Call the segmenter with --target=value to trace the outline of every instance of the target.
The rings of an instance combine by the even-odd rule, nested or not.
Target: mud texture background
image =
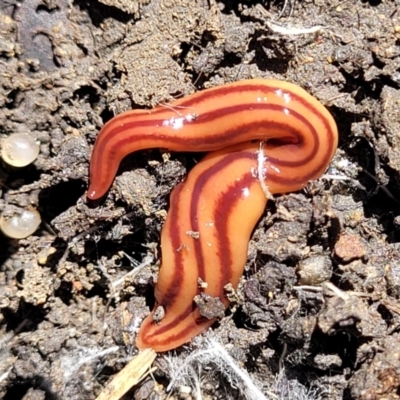
[[[10,205],[38,208],[44,221],[34,235],[18,242],[0,236],[0,399],[94,399],[108,382],[137,352],[134,341],[138,326],[153,304],[153,286],[160,260],[159,235],[168,207],[170,191],[202,155],[170,154],[163,150],[143,151],[127,158],[104,202],[89,205],[85,195],[91,149],[101,126],[116,113],[133,108],[148,108],[207,87],[253,77],[272,77],[300,84],[330,109],[340,129],[340,148],[326,176],[299,193],[278,197],[271,201],[253,235],[245,274],[225,316],[208,335],[170,354],[157,357],[156,370],[128,393],[125,399],[250,399],[245,382],[234,376],[232,364],[248,372],[250,378],[270,399],[400,399],[400,54],[400,2],[395,0],[346,1],[318,0],[266,1],[224,0],[0,0],[0,137],[16,132],[28,132],[41,143],[41,154],[34,164],[20,170],[0,165],[0,212]],[[210,340],[217,340],[232,357],[230,363],[219,359],[209,347]],[[139,272],[125,276],[139,265]]]

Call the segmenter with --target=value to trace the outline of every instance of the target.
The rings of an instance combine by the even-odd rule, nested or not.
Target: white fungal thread
[[[267,175],[267,168],[265,165],[268,159],[264,152],[264,142],[260,142],[260,145],[259,150],[257,153],[257,178],[259,179],[261,187],[267,199],[272,200],[273,196],[269,190],[269,189],[265,182]]]

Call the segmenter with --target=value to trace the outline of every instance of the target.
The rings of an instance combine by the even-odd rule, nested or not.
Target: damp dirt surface
[[[153,372],[129,390],[123,399],[256,399],[249,388],[251,382],[269,399],[400,399],[400,123],[400,3],[394,0],[347,1],[305,0],[272,1],[156,0],[0,0],[0,135],[3,139],[14,132],[27,132],[40,143],[40,155],[32,165],[19,169],[0,164],[0,212],[10,206],[39,209],[43,223],[33,236],[17,241],[0,235],[0,398],[8,400],[27,399],[95,399],[106,385],[138,352],[134,341],[139,326],[154,304],[153,290],[160,262],[159,236],[169,205],[169,193],[203,155],[169,153],[165,150],[142,151],[125,158],[106,198],[93,204],[86,199],[90,154],[98,132],[105,122],[124,110],[151,108],[202,89],[244,79],[259,77],[283,79],[300,85],[326,105],[339,125],[340,146],[327,174],[300,192],[271,199],[251,238],[245,272],[237,290],[228,290],[232,305],[208,333],[177,350],[157,357]],[[246,379],[237,374],[237,367],[248,374]],[[216,340],[227,354],[217,351]]]

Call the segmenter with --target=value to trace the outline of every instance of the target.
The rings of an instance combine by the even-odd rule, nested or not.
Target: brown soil
[[[340,128],[340,147],[327,177],[312,183],[300,193],[277,197],[270,203],[252,237],[246,271],[227,313],[205,339],[199,339],[169,355],[160,355],[155,362],[157,369],[129,392],[125,399],[196,398],[196,385],[200,385],[202,399],[241,399],[254,398],[232,370],[233,364],[248,372],[267,398],[290,399],[400,399],[400,242],[400,14],[399,3],[394,0],[347,1],[313,0],[282,1],[178,0],[20,0],[0,0],[0,134],[3,138],[13,132],[28,132],[41,143],[41,154],[34,164],[21,170],[0,165],[0,212],[8,205],[38,208],[44,221],[37,233],[18,242],[0,236],[0,399],[94,399],[117,372],[138,352],[133,343],[139,321],[148,313],[153,301],[153,286],[160,260],[159,235],[168,207],[168,194],[200,156],[189,154],[170,154],[158,150],[141,152],[126,158],[106,199],[100,205],[87,204],[86,193],[91,148],[102,125],[114,115],[130,108],[148,108],[207,87],[254,77],[274,77],[302,85],[330,109]],[[277,33],[277,24],[289,29],[323,26],[318,32],[295,35]],[[220,361],[209,347],[209,340],[218,340],[233,359]],[[116,283],[135,267],[151,259],[140,272]],[[175,387],[166,393],[172,379]]]

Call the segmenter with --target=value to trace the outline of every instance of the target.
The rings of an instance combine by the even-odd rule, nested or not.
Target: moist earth
[[[160,263],[159,236],[168,209],[169,193],[203,155],[169,153],[165,150],[141,151],[126,158],[105,200],[93,205],[86,200],[90,154],[99,129],[113,116],[128,109],[153,107],[205,88],[253,77],[277,78],[297,83],[319,99],[330,111],[339,125],[340,147],[326,175],[298,193],[273,198],[252,235],[245,273],[237,290],[226,288],[232,305],[210,332],[171,353],[157,356],[153,372],[130,390],[125,399],[252,399],[251,384],[256,385],[268,399],[400,399],[400,17],[399,2],[392,0],[310,1],[122,0],[0,0],[0,137],[26,131],[40,143],[40,155],[32,165],[19,169],[0,164],[0,212],[8,206],[32,207],[40,211],[43,223],[34,235],[19,241],[0,236],[0,399],[95,399],[115,374],[138,353],[134,343],[138,326],[154,304],[153,289]],[[208,302],[206,311],[214,315],[221,312]],[[235,367],[247,372],[247,381],[236,374]]]

